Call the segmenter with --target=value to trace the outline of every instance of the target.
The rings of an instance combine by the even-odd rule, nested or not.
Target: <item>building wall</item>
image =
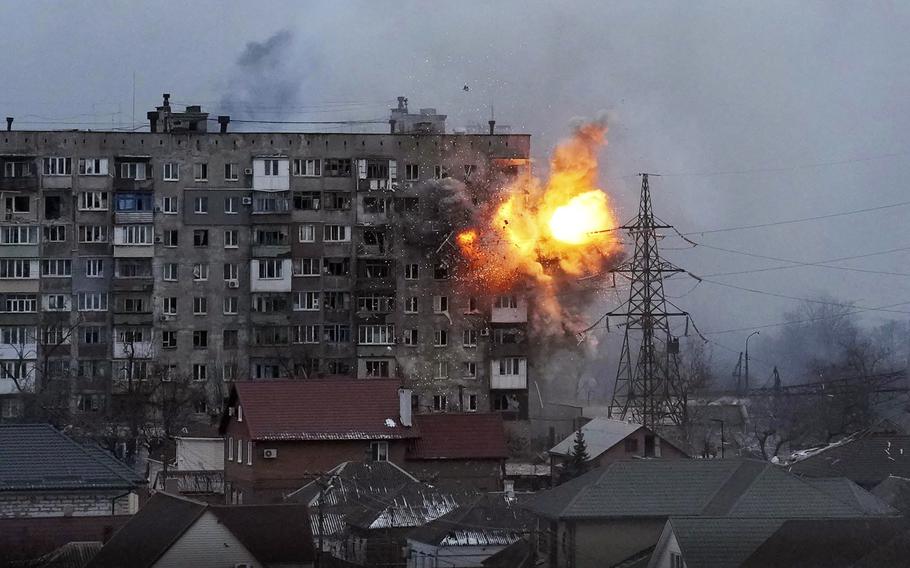
[[[139,500],[135,495],[121,497],[124,491],[73,492],[21,492],[0,494],[0,518],[38,517],[87,516],[127,515],[134,513]]]
[[[560,552],[558,566],[577,568],[599,568],[603,566],[611,566],[643,550],[655,545],[659,538],[666,519],[632,519],[628,520],[614,520],[599,522],[577,522],[568,527],[567,542],[571,544],[568,549]],[[559,543],[562,541],[562,532],[567,530],[567,523],[560,523]]]
[[[435,568],[443,566],[476,567],[482,566],[483,561],[505,548],[505,546],[464,546],[440,547],[408,539],[409,555],[407,562],[407,568]]]
[[[243,545],[212,513],[207,511],[155,562],[154,568],[179,568],[187,566],[197,566],[201,568],[220,568],[226,566],[233,566],[239,563],[246,563],[255,568],[259,568],[263,566]]]
[[[224,456],[225,444],[223,438],[198,438],[176,437],[176,458],[178,470],[203,470],[208,471],[224,469]]]
[[[49,517],[30,518],[22,517],[0,519],[0,559],[11,561],[21,559],[34,559],[70,542],[87,541],[96,541],[105,542],[130,519],[130,515],[109,516]]]
[[[675,535],[670,529],[668,523],[666,534],[662,535],[660,540],[648,564],[648,568],[674,568],[671,563],[671,557],[674,555],[681,555],[681,550]]]
[[[632,452],[627,452],[624,441],[606,451],[593,461],[596,463],[596,467],[602,467],[619,460],[628,459],[635,457],[645,457],[645,437],[651,433],[644,429],[640,429],[628,437],[637,441],[637,450]],[[659,436],[655,436],[655,457],[666,459],[679,459],[688,458],[688,456],[680,450],[673,446],[661,440]]]
[[[454,268],[454,251],[443,242],[452,229],[439,198],[462,184],[479,203],[515,171],[498,159],[528,159],[530,137],[517,135],[35,132],[13,131],[0,136],[0,161],[30,161],[34,176],[1,180],[0,224],[38,226],[39,244],[0,249],[0,257],[70,258],[71,277],[0,280],[0,308],[9,294],[27,294],[39,303],[48,294],[62,294],[72,302],[68,310],[53,312],[40,308],[28,313],[0,313],[0,325],[71,327],[75,333],[66,344],[39,346],[36,361],[60,360],[59,364],[82,372],[57,372],[72,392],[74,411],[101,412],[78,402],[78,395],[96,395],[110,405],[112,379],[126,362],[114,349],[114,338],[124,329],[141,328],[148,338],[149,358],[184,376],[194,376],[206,385],[212,406],[226,391],[222,380],[313,374],[399,375],[415,390],[418,411],[491,409],[491,395],[518,405],[525,388],[490,394],[489,374],[493,345],[489,322],[494,299],[456,285],[451,275],[434,270],[447,263]],[[128,225],[152,227],[154,242],[140,245],[113,244]],[[388,344],[365,344],[358,332],[359,326],[393,325]],[[42,158],[55,156],[71,158],[71,175],[44,175]],[[107,310],[80,311],[76,302],[80,293],[106,293]],[[265,259],[283,259],[279,281],[259,279],[259,267]],[[107,159],[106,175],[80,175],[79,159]],[[115,211],[119,196],[151,201],[152,210]],[[320,304],[313,309],[293,310],[296,292],[317,292]],[[294,160],[320,159],[320,175],[294,175]],[[106,192],[106,210],[85,210],[83,192]],[[255,240],[258,228],[286,233],[285,243],[263,245]],[[80,227],[97,227],[109,237],[103,243],[81,242]],[[105,331],[99,343],[86,344],[79,336],[86,325],[100,325]],[[7,213],[5,197],[29,197],[29,211]],[[122,179],[122,168],[134,163],[145,165],[146,180]],[[287,269],[312,258],[317,268],[312,275],[287,276]],[[330,225],[347,226],[348,241],[325,242]],[[350,175],[330,176],[329,159],[350,162]],[[57,243],[43,237],[51,227],[62,227],[66,238]],[[280,176],[266,176],[262,160],[278,160]],[[126,311],[122,300],[143,297],[141,310]],[[120,270],[128,260],[144,263],[138,275]],[[101,275],[89,275],[85,269],[95,259],[105,265]],[[375,295],[391,299],[389,303],[365,305],[358,300]],[[417,330],[418,345],[405,345],[404,330]],[[177,301],[177,314],[164,313],[165,298]],[[194,165],[207,164],[206,179],[195,179]],[[237,265],[236,277],[225,281],[224,264]],[[196,298],[207,300],[206,313],[193,313]],[[447,298],[447,310],[434,310],[434,296]],[[171,163],[180,172],[175,181],[163,178]],[[417,297],[417,313],[405,312],[405,301]],[[164,332],[176,334],[176,345],[163,345]],[[445,331],[446,345],[434,345],[434,334]],[[208,332],[205,344],[194,343],[194,332]],[[500,326],[525,325],[512,314]],[[464,344],[464,331],[477,332],[476,342]],[[369,166],[371,161],[389,168],[379,176]],[[226,179],[225,165],[232,165],[237,179]],[[310,196],[319,200],[319,208],[306,208]],[[405,274],[409,264],[418,264],[418,274]],[[195,231],[207,231],[207,241],[197,240]],[[328,266],[340,266],[341,275],[330,273]],[[309,337],[302,326],[318,326]],[[341,325],[341,340],[332,334]],[[225,313],[225,302],[237,304]],[[512,355],[524,356],[525,346]],[[504,410],[517,416],[517,407]]]
[[[405,469],[420,480],[445,489],[454,488],[476,489],[482,491],[501,491],[503,487],[502,479],[503,461],[498,459],[486,460],[479,459],[473,460],[469,459],[461,460],[452,459],[420,460],[408,459],[404,465]]]

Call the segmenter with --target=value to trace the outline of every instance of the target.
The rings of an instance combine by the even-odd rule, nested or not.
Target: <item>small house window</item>
[[[373,461],[388,461],[388,442],[382,441],[377,441],[375,442],[371,442],[371,456]]]

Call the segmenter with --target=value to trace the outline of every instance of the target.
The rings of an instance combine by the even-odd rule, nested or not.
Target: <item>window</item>
[[[65,176],[72,175],[73,171],[73,158],[61,158],[55,157],[53,158],[44,158],[44,175],[49,176]]]
[[[405,181],[417,181],[419,178],[419,165],[410,163],[405,165]]]
[[[197,214],[208,214],[208,197],[194,197],[194,212]]]
[[[206,263],[195,263],[193,266],[193,281],[204,281],[208,280],[209,272],[209,265]]]
[[[193,243],[194,247],[203,247],[208,246],[209,242],[208,238],[209,234],[207,229],[197,229],[193,231]]]
[[[79,241],[83,243],[104,243],[108,242],[108,229],[106,226],[94,225],[79,225]]]
[[[470,378],[476,378],[477,374],[477,366],[476,362],[471,361],[463,362],[463,369],[462,376]]]
[[[319,334],[320,330],[318,325],[312,324],[314,325],[299,325],[294,328],[294,333],[293,342],[299,344],[319,344]]]
[[[153,244],[153,226],[149,224],[145,225],[126,225],[116,227],[121,237],[119,244],[128,245],[148,245]]]
[[[419,312],[418,305],[418,297],[415,296],[405,297],[404,308],[404,313],[409,314],[415,314]]]
[[[298,277],[308,277],[319,276],[320,272],[320,259],[316,258],[294,258],[292,264],[293,272],[293,276]]]
[[[225,263],[223,266],[223,279],[226,281],[237,281],[239,278],[239,265],[235,263]]]
[[[224,248],[238,248],[239,245],[238,230],[234,229],[229,230],[224,230]]]
[[[48,294],[44,296],[44,309],[47,311],[70,311],[70,304],[69,297],[63,294]]]
[[[173,162],[167,162],[163,164],[163,181],[178,181],[180,176],[179,175],[179,163]]]
[[[685,568],[685,564],[680,554],[675,552],[670,552],[670,568]]]
[[[282,279],[282,266],[283,262],[282,259],[260,259],[258,262],[258,275],[259,279]]]
[[[323,238],[324,242],[345,242],[350,241],[350,227],[343,225],[324,225]]]
[[[0,343],[7,345],[21,345],[32,344],[36,342],[36,332],[35,328],[23,326],[11,326],[0,329]]]
[[[79,311],[107,311],[108,307],[108,293],[96,292],[92,293],[87,292],[77,294],[78,303],[77,303]]]
[[[323,340],[327,343],[348,343],[351,341],[350,326],[345,324],[327,324],[323,326]]]
[[[447,378],[449,375],[448,362],[444,361],[437,361],[435,365],[434,374],[434,378],[440,379]]]
[[[400,212],[407,213],[415,213],[419,212],[419,198],[415,197],[404,197],[397,200],[396,207]]]
[[[513,309],[518,308],[518,303],[517,296],[513,295],[505,295],[501,296],[497,296],[494,305],[495,308],[500,308]]]
[[[419,265],[415,263],[405,264],[404,278],[407,280],[417,280],[419,276]]]
[[[206,381],[208,376],[206,364],[193,364],[193,380],[198,381]]]
[[[277,346],[288,345],[290,342],[289,328],[282,326],[264,326],[253,328],[253,344],[259,346]]]
[[[226,329],[222,331],[222,345],[224,349],[237,349],[239,342],[239,335],[238,330],[234,329]]]
[[[164,214],[178,214],[178,204],[177,197],[170,196],[162,197],[161,205],[161,209]]]
[[[162,342],[162,349],[173,349],[177,347],[177,331],[165,330],[161,332]]]
[[[239,180],[239,165],[235,163],[226,163],[224,167],[224,177],[225,181],[235,181]]]
[[[474,412],[478,410],[478,396],[475,394],[467,394],[467,401],[466,410],[470,412]]]
[[[319,292],[312,291],[310,292],[298,292],[295,294],[294,305],[293,309],[296,311],[319,311]]]
[[[474,297],[468,297],[468,304],[467,308],[466,313],[478,313],[477,304],[477,299]]]
[[[350,177],[352,172],[351,159],[325,159],[323,164],[324,168],[324,175],[328,177]]]
[[[54,346],[59,345],[66,345],[70,344],[70,331],[64,327],[56,326],[43,328],[41,331],[41,344],[48,345]],[[25,343],[34,343],[34,328],[23,328],[30,332],[25,339]]]
[[[238,308],[239,300],[237,296],[228,296],[223,299],[223,313],[226,315],[236,315],[238,312]]]
[[[175,230],[164,230],[164,247],[177,247],[179,244],[179,234],[178,230],[174,229]]]
[[[263,246],[284,246],[288,245],[288,231],[286,226],[275,226],[271,227],[259,227],[254,229],[253,234],[254,243]]]
[[[448,312],[448,296],[433,296],[433,307],[434,313],[444,313]]]
[[[500,395],[494,395],[492,399],[492,404],[493,410],[502,411],[506,411],[513,407],[511,406],[509,396],[504,394]]]
[[[372,441],[370,447],[371,457],[372,461],[388,461],[389,457],[388,441]]]
[[[442,347],[447,346],[447,330],[442,329],[438,329],[434,331],[434,346],[438,347]]]
[[[264,166],[264,176],[279,176],[279,160],[275,159],[267,159],[263,160]]]
[[[324,197],[326,210],[346,211],[351,209],[352,200],[349,194],[338,192],[326,192]]]
[[[388,360],[365,360],[365,366],[366,376],[372,378],[390,378],[390,364]]]
[[[3,226],[0,232],[0,244],[9,245],[33,245],[38,243],[38,227],[33,225],[14,225],[12,226]]]
[[[418,329],[407,329],[403,331],[404,344],[408,346],[418,346]]]
[[[509,357],[505,358],[499,359],[499,375],[519,375],[520,373],[522,359],[517,357]]]
[[[227,437],[227,449],[228,461],[233,461],[234,457],[234,441],[233,437]],[[236,499],[232,499],[232,503],[234,503]]]
[[[224,214],[238,214],[238,197],[225,197],[224,200]]]
[[[208,180],[207,171],[207,163],[203,162],[199,163],[194,163],[193,167],[194,171],[194,181],[199,182],[204,182]]]
[[[350,309],[350,293],[341,291],[328,291],[324,293],[323,309],[333,311],[346,310]]]
[[[378,313],[385,313],[393,311],[394,301],[394,297],[389,295],[384,295],[370,294],[358,296],[357,301],[357,308],[359,312]]]
[[[295,159],[293,165],[293,175],[298,176],[307,176],[312,177],[321,175],[321,160],[317,159]]]
[[[163,297],[163,313],[167,315],[177,315],[177,297]]]
[[[162,265],[162,279],[165,281],[177,281],[178,277],[178,263],[166,263]]]
[[[477,331],[473,329],[467,329],[463,331],[463,346],[467,348],[473,348],[477,346]]]
[[[447,395],[443,394],[433,395],[433,410],[443,412],[447,410]]]
[[[383,213],[387,211],[388,200],[374,197],[363,197],[363,211],[366,213],[370,213],[374,214]]]
[[[108,210],[108,193],[103,191],[84,191],[79,193],[79,209],[85,211],[104,211]]]
[[[311,224],[303,224],[299,226],[299,242],[315,242],[315,225]]]
[[[247,444],[247,462],[246,462],[248,466],[252,466],[253,452],[253,445],[252,441],[248,441]],[[242,503],[242,492],[239,498],[241,505]]]
[[[449,177],[449,173],[447,167],[442,165],[435,165],[434,168],[434,179],[439,180],[444,179]]]
[[[27,279],[37,277],[37,274],[33,274],[31,268],[31,261],[22,259],[0,259],[0,279]]]
[[[44,200],[44,215],[46,220],[55,220],[61,218],[62,196],[45,195]]]
[[[102,326],[91,325],[81,326],[80,340],[82,344],[91,345],[100,344],[104,342],[105,332],[106,328]]]
[[[8,294],[5,298],[3,307],[3,311],[13,313],[32,313],[36,312],[37,304],[35,295],[23,294]]]
[[[108,159],[104,158],[85,158],[83,159],[79,159],[79,175],[108,175]]]
[[[193,330],[193,345],[194,349],[206,349],[208,346],[208,330]]]
[[[381,324],[379,325],[360,325],[358,329],[358,344],[363,345],[389,345],[394,344],[394,325],[390,324]]]
[[[194,315],[207,315],[207,297],[193,297],[193,311]]]
[[[124,162],[120,164],[120,179],[146,180],[146,164],[142,162]]]
[[[66,226],[62,225],[48,225],[44,227],[44,239],[48,242],[66,242]]]
[[[434,265],[434,279],[439,280],[444,280],[449,278],[448,264],[442,263],[438,263]]]
[[[71,277],[71,259],[49,259],[42,261],[42,277]]]
[[[222,368],[222,377],[224,381],[232,381],[236,379],[238,375],[238,366],[236,362],[232,362],[228,363],[225,363]]]

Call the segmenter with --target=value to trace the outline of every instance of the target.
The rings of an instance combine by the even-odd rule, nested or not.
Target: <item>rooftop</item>
[[[409,533],[407,539],[436,546],[509,546],[522,538],[534,521],[533,517],[525,510],[520,507],[515,499],[499,493],[491,493],[480,496],[450,512]]]
[[[326,378],[305,380],[267,380],[234,382],[228,404],[234,407],[238,402],[242,406],[243,418],[252,440],[287,441],[314,440],[389,439],[413,438],[417,436],[417,428],[403,426],[400,422],[399,380],[391,379],[375,379]],[[226,414],[222,420],[221,433],[225,431],[229,418]]]
[[[679,545],[682,556],[687,566],[702,568],[736,568],[785,522],[784,519],[766,518],[701,518],[671,518],[668,523]]]
[[[587,448],[588,455],[593,459],[597,457],[643,427],[642,425],[623,421],[605,418],[595,418],[581,427],[582,432]],[[549,453],[566,456],[572,452],[576,435],[574,431],[570,436],[564,439],[548,451]]]
[[[446,413],[414,416],[415,422],[420,432],[420,437],[416,439],[408,454],[408,459],[503,459],[508,457],[502,415],[494,413]]]
[[[81,444],[48,424],[15,424],[0,426],[0,491],[57,490],[114,489],[129,490],[145,484],[145,480],[138,474],[98,446]]]
[[[811,477],[846,477],[865,487],[873,487],[891,476],[910,477],[910,435],[883,433],[866,433],[852,436],[833,444],[804,453],[788,465],[788,470],[794,473]]]

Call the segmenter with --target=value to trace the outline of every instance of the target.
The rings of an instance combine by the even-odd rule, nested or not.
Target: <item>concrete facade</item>
[[[462,182],[478,204],[529,159],[530,141],[526,135],[451,135],[420,132],[385,134],[222,133],[207,131],[195,111],[185,119],[169,117],[162,106],[150,133],[13,131],[0,134],[0,294],[0,390],[4,420],[22,412],[11,397],[30,381],[55,381],[66,386],[74,412],[101,413],[116,402],[115,382],[161,370],[207,384],[208,399],[197,404],[200,411],[218,406],[230,380],[341,374],[401,377],[412,390],[417,411],[495,410],[511,418],[527,418],[527,388],[533,365],[528,363],[528,346],[509,343],[511,335],[496,330],[526,328],[528,307],[522,298],[480,297],[458,285],[454,248],[445,244],[451,228],[438,203],[441,184]],[[178,129],[181,119],[197,126]]]

